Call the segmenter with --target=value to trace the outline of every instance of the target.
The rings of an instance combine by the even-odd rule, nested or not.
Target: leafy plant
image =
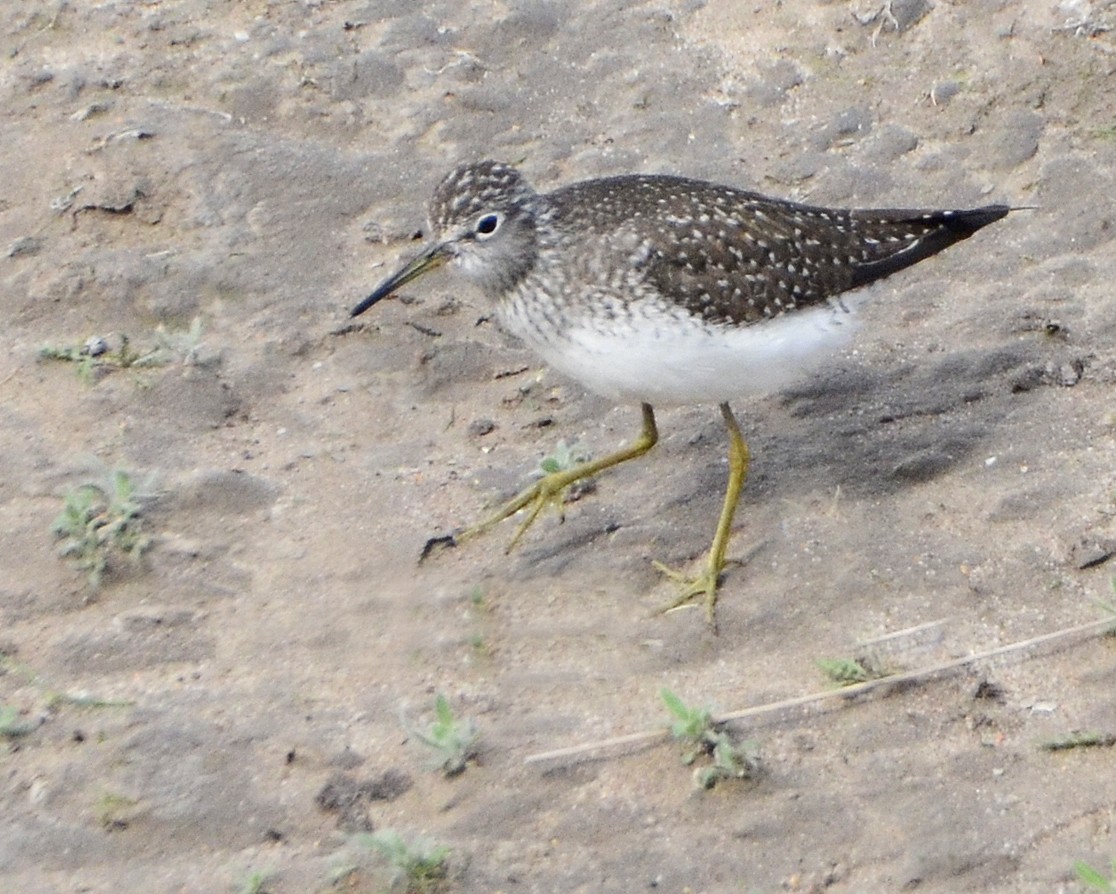
[[[127,828],[135,815],[138,801],[134,799],[118,793],[106,792],[98,800],[95,806],[95,813],[101,826],[108,831],[115,831]]]
[[[570,469],[581,463],[586,462],[589,458],[588,454],[578,448],[573,444],[569,444],[564,440],[559,440],[552,454],[540,460],[540,468],[543,474],[552,474]]]
[[[1078,748],[1101,747],[1111,747],[1116,746],[1116,735],[1085,731],[1073,733],[1041,743],[1039,747],[1046,751],[1060,751]]]
[[[130,707],[133,701],[104,699],[88,693],[73,693],[56,690],[37,672],[8,655],[0,653],[0,677],[9,674],[20,679],[39,693],[41,705],[33,708],[17,708],[10,704],[0,703],[0,739],[15,739],[29,734],[40,726],[54,719],[64,707],[74,707],[84,709],[96,709],[114,707]]]
[[[487,609],[484,591],[480,585],[476,585],[469,591],[469,600],[472,607],[478,610],[483,610]]]
[[[101,377],[116,370],[162,366],[177,361],[187,364],[197,363],[201,348],[202,330],[200,318],[195,318],[186,332],[169,332],[161,325],[155,329],[156,344],[147,350],[137,350],[127,335],[120,335],[118,347],[113,348],[106,337],[92,336],[81,344],[61,347],[45,344],[39,350],[40,359],[75,363],[78,378],[90,385]]]
[[[159,356],[157,350],[140,353],[134,349],[128,337],[122,334],[119,347],[112,349],[105,337],[93,336],[81,345],[59,347],[45,345],[38,350],[40,359],[70,362],[75,363],[78,377],[87,384],[92,384],[101,376],[115,370],[136,367],[147,367],[165,364],[167,360]]]
[[[695,771],[695,782],[701,789],[709,789],[714,787],[718,781],[730,779],[751,779],[758,775],[760,764],[758,743],[752,740],[736,743],[731,740],[727,733],[720,731],[715,734],[715,740],[710,751],[713,764]]]
[[[709,709],[688,706],[674,693],[664,687],[659,694],[674,719],[671,725],[672,737],[683,742],[687,748],[682,757],[683,763],[688,766],[693,764],[699,756],[706,755],[712,760],[709,765],[696,768],[694,774],[695,783],[702,789],[710,789],[720,780],[755,778],[760,768],[758,745],[754,741],[734,742],[728,732],[718,727]]]
[[[265,894],[266,886],[268,879],[267,873],[256,871],[252,871],[241,886],[237,890],[238,894]]]
[[[48,692],[46,698],[46,704],[49,709],[53,710],[65,705],[69,705],[84,708],[109,708],[130,707],[134,705],[134,701],[123,699],[106,699],[88,694],[75,694],[64,692]]]
[[[545,505],[554,508],[562,521],[565,517],[564,504],[568,502],[575,502],[585,495],[593,492],[597,486],[594,477],[581,477],[561,487],[547,489],[540,494],[533,510],[529,513],[525,522],[521,525],[513,539],[510,548],[515,545]],[[553,452],[541,460],[534,476],[541,479],[569,471],[590,460],[590,455],[563,440],[559,440]]]
[[[882,677],[888,676],[888,672],[880,668],[871,660],[862,657],[862,659],[817,659],[818,669],[828,677],[830,681],[840,686],[848,686],[858,683],[865,683],[869,680],[878,680]]]
[[[9,705],[0,705],[0,738],[14,739],[26,735],[34,730],[35,724],[21,720],[22,712],[16,707]]]
[[[359,841],[377,852],[386,859],[393,872],[392,887],[401,887],[406,894],[428,894],[437,890],[448,874],[447,860],[450,850],[424,837],[417,837],[408,842],[394,829],[384,829],[373,834],[357,836]]]
[[[437,766],[448,776],[459,774],[465,770],[467,762],[476,756],[479,733],[473,721],[469,719],[460,721],[454,717],[448,701],[443,694],[438,694],[435,703],[435,721],[429,725],[425,731],[413,730],[413,734],[423,743],[435,751],[437,758]]]
[[[709,735],[715,733],[711,711],[706,708],[695,708],[688,706],[672,691],[664,687],[659,694],[670,712],[675,718],[671,725],[671,733],[674,738],[695,746],[693,751],[684,756],[683,760],[687,765],[693,762],[697,755],[704,750],[704,744]]]
[[[152,541],[143,531],[142,507],[138,499],[130,476],[125,471],[115,470],[104,483],[85,483],[65,495],[63,510],[52,526],[53,533],[63,541],[59,550],[62,556],[72,559],[76,566],[87,573],[89,585],[94,591],[100,587],[105,572],[110,569],[114,557],[122,556],[137,564]]]
[[[1107,601],[1096,599],[1094,602],[1104,611],[1108,614],[1116,618],[1116,600],[1112,601]],[[1116,597],[1116,577],[1110,578],[1110,588],[1112,589],[1114,597]],[[1107,632],[1108,636],[1116,636],[1116,624],[1114,624]]]
[[[1079,878],[1090,889],[1108,894],[1116,894],[1116,857],[1111,862],[1111,869],[1107,876],[1102,872],[1084,861],[1075,861],[1074,868]]]
[[[150,353],[164,363],[175,361],[188,365],[193,365],[200,362],[199,356],[204,346],[202,342],[203,329],[200,317],[194,317],[188,330],[176,332],[169,331],[161,324],[156,327],[155,332],[157,347]]]

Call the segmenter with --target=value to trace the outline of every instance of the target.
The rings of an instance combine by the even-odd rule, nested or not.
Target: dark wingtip
[[[947,215],[943,215],[945,225],[950,231],[970,235],[980,229],[1003,218],[1013,210],[1020,210],[1004,204],[996,204],[973,209],[951,212]]]
[[[959,242],[967,239],[983,228],[1003,218],[1013,211],[1024,209],[1003,204],[994,204],[972,209],[925,212],[910,211],[886,212],[893,215],[892,220],[900,220],[908,216],[910,221],[926,228],[926,233],[896,253],[852,266],[851,288],[856,288],[883,278],[920,262]]]

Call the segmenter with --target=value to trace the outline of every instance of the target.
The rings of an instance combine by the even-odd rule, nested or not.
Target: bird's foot
[[[715,610],[718,586],[723,568],[723,562],[717,563],[711,557],[706,560],[704,570],[695,577],[669,567],[657,561],[653,562],[654,567],[677,584],[680,590],[679,594],[675,600],[658,610],[657,614],[664,614],[687,605],[696,603],[699,596],[704,596],[703,602],[710,627],[716,632]]]
[[[615,452],[598,459],[579,462],[567,468],[554,468],[548,471],[537,481],[506,502],[489,517],[481,522],[451,535],[432,538],[428,540],[421,554],[420,561],[437,552],[486,533],[501,522],[522,510],[526,510],[526,515],[506,549],[510,553],[546,506],[554,506],[564,521],[564,505],[569,491],[571,500],[591,487],[592,477],[609,468],[646,453],[657,441],[658,436],[652,407],[646,403],[641,405],[643,425],[639,436],[629,445]]]
[[[548,473],[501,506],[488,518],[453,535],[454,545],[484,534],[508,518],[525,509],[526,514],[506,548],[506,552],[511,552],[542,512],[549,506],[553,507],[564,521],[564,505],[567,491],[584,476],[571,476],[571,470]]]
[[[568,481],[556,480],[565,477],[558,473],[550,473],[506,502],[494,513],[480,522],[447,535],[441,535],[429,538],[421,551],[419,562],[425,561],[429,557],[486,533],[506,519],[526,508],[527,513],[504,552],[510,553],[545,508],[551,504],[555,507],[561,520],[564,520],[565,491],[571,486]]]

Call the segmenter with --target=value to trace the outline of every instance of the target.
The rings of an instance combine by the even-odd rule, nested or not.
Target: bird
[[[429,242],[349,312],[354,318],[426,273],[446,264],[476,285],[495,308],[501,324],[558,371],[607,399],[640,407],[643,422],[637,438],[615,452],[546,474],[503,504],[488,518],[443,540],[454,546],[526,510],[508,550],[518,542],[546,505],[559,504],[569,485],[647,453],[659,440],[654,407],[717,403],[728,435],[728,481],[712,543],[696,576],[654,563],[679,586],[678,596],[663,611],[703,601],[709,624],[716,630],[715,608],[737,506],[751,455],[729,401],[777,391],[819,367],[853,336],[858,289],[925,260],[1006,216],[1013,208],[999,203],[965,210],[839,209],[803,204],[711,182],[663,174],[625,174],[575,182],[546,193],[538,192],[515,166],[487,159],[458,165],[439,182],[429,202]]]

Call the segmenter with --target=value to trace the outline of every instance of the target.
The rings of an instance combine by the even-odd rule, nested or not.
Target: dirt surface
[[[1099,2],[552,2],[108,2],[8,2],[2,9],[0,229],[4,333],[0,438],[0,720],[0,888],[13,892],[382,891],[391,874],[357,836],[372,828],[429,837],[452,849],[447,890],[476,892],[1075,891],[1074,860],[1105,866],[1116,853],[1112,748],[1042,749],[1082,731],[1116,734],[1114,641],[1094,635],[1004,655],[926,684],[764,716],[732,730],[758,744],[763,774],[698,792],[673,743],[525,764],[529,755],[664,725],[663,686],[693,704],[731,711],[827,689],[817,659],[869,653],[893,671],[924,667],[1097,619],[1116,568],[1116,322],[1114,213],[1116,6]],[[653,614],[671,594],[650,559],[681,566],[700,557],[711,536],[726,474],[724,439],[715,407],[662,410],[660,445],[533,529],[516,553],[503,554],[513,526],[417,566],[419,548],[521,486],[561,439],[599,455],[636,435],[638,409],[612,406],[553,375],[499,330],[480,294],[434,275],[350,326],[346,313],[411,247],[430,189],[454,162],[486,156],[517,162],[538,187],[635,170],[699,176],[824,205],[961,207],[997,201],[1032,206],[875,290],[854,348],[788,392],[736,406],[754,454],[713,635],[698,610]],[[123,468],[143,492],[144,565],[113,561],[96,591],[59,553],[51,528],[69,489]],[[438,692],[483,731],[481,759],[447,780],[403,724],[425,727]],[[112,349],[83,382],[76,362],[40,360],[39,348],[79,346],[97,335]],[[110,368],[123,336],[142,354],[163,343],[162,365]]]

